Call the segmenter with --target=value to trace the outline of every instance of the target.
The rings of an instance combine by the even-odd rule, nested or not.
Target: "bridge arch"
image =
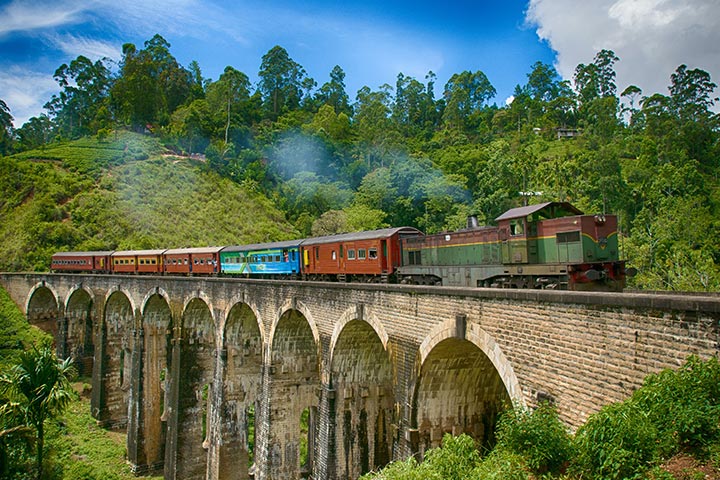
[[[131,459],[138,472],[159,470],[164,461],[164,450],[167,433],[167,416],[166,407],[168,403],[170,372],[170,360],[172,345],[172,334],[175,324],[170,306],[170,298],[166,291],[161,288],[156,288],[149,291],[144,297],[142,303],[142,336],[138,346],[142,349],[140,365],[139,382],[142,387],[138,394],[138,416],[136,449],[128,452],[135,457]]]
[[[255,420],[259,411],[259,400],[262,394],[263,348],[263,331],[256,306],[245,302],[243,296],[235,296],[220,324],[221,346],[219,376],[222,380],[216,401],[222,408],[216,409],[222,412],[215,423],[217,431],[214,436],[217,447],[216,459],[209,468],[215,470],[214,478],[249,478],[250,461],[254,461],[256,438],[251,436],[251,432],[258,432]]]
[[[170,296],[167,291],[160,287],[156,287],[146,293],[141,303],[141,310],[144,315],[148,307],[148,303],[153,297],[157,296],[163,298],[169,307],[171,301]]]
[[[212,306],[207,295],[198,291],[196,296],[192,296],[185,301],[182,316],[180,335],[180,365],[176,366],[172,365],[174,380],[179,383],[177,451],[184,453],[177,456],[177,471],[183,472],[183,478],[192,479],[200,479],[205,478],[207,466],[207,453],[206,448],[210,427],[209,422],[210,404],[214,394],[213,389],[218,387],[213,382],[217,352],[215,333],[215,322]]]
[[[62,305],[59,304],[59,295],[52,285],[47,284],[44,280],[35,284],[31,289],[27,296],[25,304],[25,314],[30,324],[35,326],[52,335],[54,340],[57,342],[59,332],[57,322],[60,317]]]
[[[251,310],[255,318],[260,335],[264,345],[267,336],[264,325],[261,319],[260,310],[255,302],[248,300],[243,292],[242,294],[236,294],[229,299],[227,303],[227,307],[223,313],[222,317],[218,326],[218,331],[222,332],[223,338],[222,337],[223,343],[226,343],[224,337],[226,330],[228,321],[231,319],[231,312],[239,305],[244,305]]]
[[[269,420],[270,427],[267,433],[270,447],[267,457],[270,478],[299,478],[308,474],[312,471],[315,442],[315,428],[319,398],[321,354],[318,329],[307,308],[299,302],[289,301],[280,309],[278,317],[271,330],[271,341],[267,358],[268,368]],[[308,455],[301,455],[306,450]]]
[[[355,305],[344,312],[334,326],[329,348],[330,356],[329,363],[332,363],[332,359],[338,339],[343,330],[348,323],[355,320],[361,320],[367,322],[380,340],[384,350],[387,346],[389,336],[382,322],[378,320],[376,315],[364,305]]]
[[[135,333],[137,326],[135,316],[135,307],[132,296],[125,289],[115,287],[106,293],[102,320],[99,336],[103,340],[103,351],[101,367],[103,400],[98,413],[98,419],[101,423],[115,427],[125,426],[127,423],[128,407],[132,377],[132,356],[135,345]]]
[[[439,446],[445,433],[456,435],[463,433],[470,435],[483,446],[490,446],[494,441],[494,432],[497,414],[514,400],[522,402],[519,385],[511,365],[493,338],[476,325],[466,323],[466,318],[462,315],[457,318],[447,320],[436,326],[421,344],[418,354],[418,371],[412,399],[411,425],[416,434],[411,443],[413,450],[423,455],[426,449]]]
[[[94,355],[94,330],[98,323],[94,316],[95,296],[93,292],[76,283],[69,291],[64,302],[64,308],[66,321],[63,346],[58,346],[59,351],[62,347],[64,357],[72,357],[80,375],[87,376],[92,375]]]
[[[387,333],[374,315],[368,315],[364,308],[353,308],[348,310],[336,324],[331,342],[330,379],[335,401],[329,411],[333,417],[336,439],[334,443],[336,463],[335,477],[347,479],[356,478],[370,471],[385,466],[392,457],[393,439],[391,426],[394,422],[393,367],[387,348]]]
[[[319,330],[311,312],[303,302],[296,301],[295,299],[287,299],[284,303],[278,310],[271,326],[268,344],[271,348],[275,341],[276,330],[284,315],[293,310],[297,311],[306,321],[311,331],[315,344],[319,350],[320,346],[320,337]]]

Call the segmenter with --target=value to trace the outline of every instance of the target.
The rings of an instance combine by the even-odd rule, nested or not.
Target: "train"
[[[372,282],[469,287],[622,291],[635,269],[626,268],[626,260],[620,260],[617,215],[586,215],[568,202],[547,202],[510,209],[496,218],[496,226],[480,226],[474,216],[470,217],[465,229],[428,235],[413,227],[397,227],[284,241],[230,246],[139,250],[81,252],[58,252],[52,256],[51,271],[73,273],[236,276],[250,278],[353,282]]]

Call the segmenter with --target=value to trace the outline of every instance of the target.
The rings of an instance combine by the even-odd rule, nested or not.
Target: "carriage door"
[[[528,259],[527,229],[523,218],[517,218],[510,221],[510,263],[527,263]]]
[[[389,269],[388,268],[388,257],[387,244],[387,240],[383,239],[382,241],[381,239],[381,271],[386,273]]]
[[[558,232],[556,235],[556,243],[558,251],[558,261],[562,263],[569,262],[583,262],[582,254],[580,232],[578,231],[572,231],[570,232]]]

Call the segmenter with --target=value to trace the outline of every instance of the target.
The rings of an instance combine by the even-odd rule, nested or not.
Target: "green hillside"
[[[0,271],[47,270],[51,254],[60,250],[107,250],[239,244],[293,238],[299,235],[270,200],[210,171],[203,161],[168,154],[155,138],[122,131],[104,141],[89,138],[58,144],[0,159]]]

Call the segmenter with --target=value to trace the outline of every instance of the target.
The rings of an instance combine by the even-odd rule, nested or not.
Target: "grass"
[[[95,420],[91,417],[88,397],[78,395],[63,415],[58,419],[49,423],[47,444],[50,453],[48,457],[51,463],[48,469],[56,479],[115,480],[128,480],[137,478],[131,471],[129,464],[125,461],[126,455],[126,436],[124,432],[111,431],[98,427]],[[82,392],[84,383],[80,382],[73,385],[77,392]],[[160,476],[146,478],[160,479]]]

